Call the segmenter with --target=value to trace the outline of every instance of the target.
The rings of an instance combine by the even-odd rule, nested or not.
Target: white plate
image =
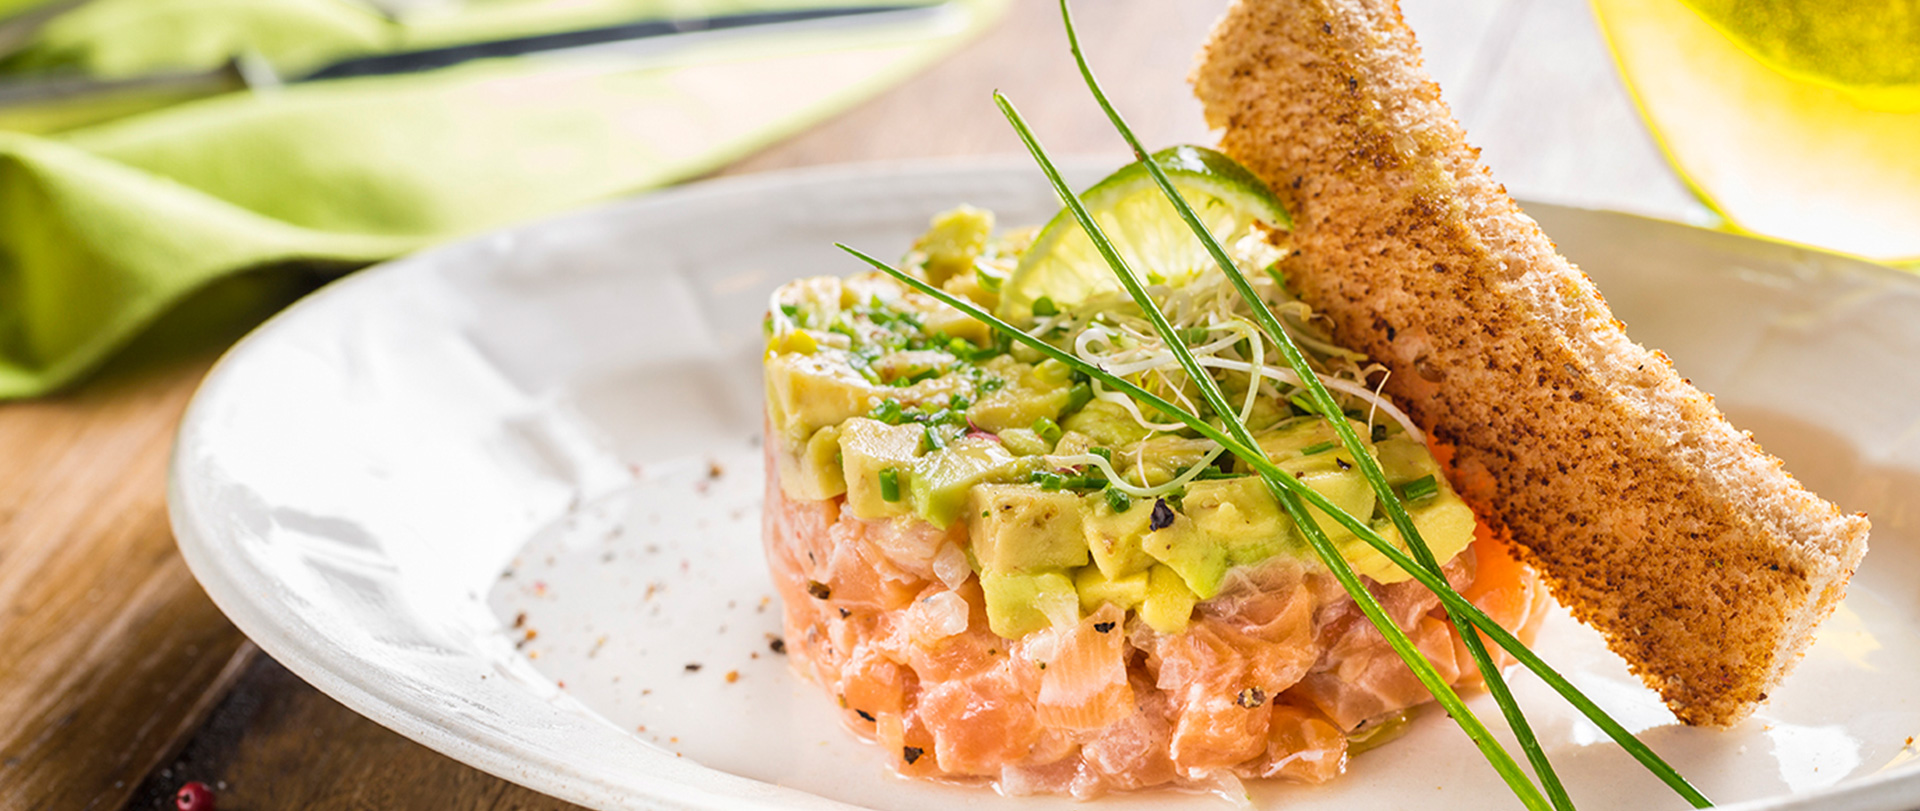
[[[1003,223],[1041,222],[1056,206],[1036,172],[1023,162],[972,162],[830,169],[704,183],[446,247],[353,276],[308,298],[235,347],[206,380],[180,429],[170,493],[173,526],[190,567],[231,619],[276,659],[346,705],[449,756],[538,790],[597,808],[1086,808],[1052,798],[1001,799],[982,789],[902,782],[884,772],[883,753],[841,731],[827,696],[789,674],[767,643],[779,624],[759,552],[759,319],[770,288],[787,277],[858,270],[829,244],[837,239],[883,255],[900,252],[933,212],[963,201],[998,210]],[[1915,673],[1920,673],[1920,554],[1910,505],[1920,483],[1920,283],[1859,262],[1627,216],[1538,205],[1529,209],[1599,284],[1638,339],[1661,348],[1818,492],[1875,517],[1874,547],[1843,606],[1794,676],[1758,716],[1729,732],[1681,728],[1587,630],[1560,617],[1541,636],[1540,652],[1718,799],[1752,808],[1901,809],[1920,803]],[[1447,719],[1430,713],[1407,739],[1355,759],[1348,777],[1327,787],[1257,786],[1256,803],[1291,808],[1485,808],[1511,798]],[[1683,805],[1529,676],[1516,687],[1582,808],[1677,808]],[[1223,808],[1216,797],[1160,793],[1103,799],[1101,808]]]

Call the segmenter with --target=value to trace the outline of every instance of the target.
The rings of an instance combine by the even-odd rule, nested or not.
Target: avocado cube
[[[982,395],[969,409],[967,415],[974,426],[996,434],[1015,428],[1029,428],[1040,418],[1056,420],[1070,399],[1071,372],[1062,364],[1049,360],[1034,367],[1014,361],[1010,355],[1002,355],[988,361],[983,367],[1008,383],[1002,387]]]
[[[998,433],[1002,443],[1009,451],[1017,455],[1028,456],[1044,455],[1052,452],[1052,444],[1040,436],[1030,428],[1011,428]]]
[[[1145,439],[1151,432],[1138,424],[1122,406],[1103,400],[1095,399],[1064,419],[1061,424],[1064,429],[1088,435],[1101,446],[1112,448],[1122,448]]]
[[[840,426],[828,426],[816,431],[797,454],[782,448],[775,448],[781,486],[787,497],[796,500],[823,500],[845,493],[847,487],[840,459]]]
[[[1478,521],[1473,512],[1448,485],[1441,483],[1440,490],[1435,496],[1407,505],[1410,519],[1436,560],[1444,563],[1462,552],[1474,539]],[[1411,575],[1394,564],[1379,552],[1356,537],[1342,545],[1342,554],[1357,573],[1371,578],[1380,583],[1395,583],[1410,579]],[[1384,518],[1373,525],[1383,538],[1402,550],[1409,548],[1391,521]]]
[[[840,427],[840,448],[844,478],[847,488],[847,508],[856,518],[869,519],[908,514],[912,503],[906,498],[924,436],[924,427],[912,423],[893,426],[863,417],[846,420]],[[890,489],[884,479],[891,479],[893,485]]]
[[[1285,551],[1292,543],[1292,521],[1282,511],[1262,480],[1254,475],[1241,478],[1201,481],[1190,484],[1182,509],[1200,531],[1224,547],[1228,558],[1234,565],[1251,565]]]
[[[983,484],[972,487],[966,513],[971,551],[982,570],[1017,572],[1084,566],[1089,562],[1089,554],[1083,529],[1079,497],[1068,491],[1045,491],[1033,484]]]
[[[1165,634],[1181,633],[1186,629],[1198,597],[1188,588],[1184,578],[1168,566],[1157,565],[1150,569],[1147,593],[1138,610],[1139,617],[1156,631]]]
[[[983,571],[979,577],[984,592],[990,630],[1003,638],[1016,639],[1049,626],[1054,616],[1078,618],[1078,599],[1071,579],[1062,570],[1052,569],[1029,573]]]
[[[1108,602],[1126,611],[1141,605],[1147,597],[1149,586],[1149,573],[1145,569],[1117,578],[1110,578],[1097,567],[1083,567],[1074,573],[1074,583],[1082,613],[1091,614]]]
[[[856,372],[841,353],[835,351],[810,354],[777,353],[766,358],[764,364],[770,422],[792,448],[797,448],[821,428],[839,424],[853,417],[865,415],[880,399],[880,391]]]
[[[1404,435],[1382,441],[1376,447],[1376,455],[1384,475],[1388,482],[1397,486],[1428,475],[1436,476],[1436,480],[1444,478],[1435,459],[1424,445]]]
[[[936,215],[932,218],[929,229],[914,242],[914,249],[926,255],[924,270],[928,281],[935,286],[940,286],[950,277],[971,268],[974,260],[984,251],[994,225],[994,217],[991,211],[963,205]]]
[[[947,529],[967,506],[972,488],[983,481],[1011,479],[1031,466],[1031,462],[1017,458],[998,443],[985,439],[962,438],[943,449],[919,458],[910,487],[914,507],[924,519],[942,529]]]
[[[1094,492],[1082,500],[1083,523],[1087,545],[1093,561],[1099,571],[1110,579],[1146,571],[1155,561],[1142,549],[1142,541],[1149,532],[1153,503],[1145,501],[1134,501],[1125,512],[1115,512],[1103,492]]]
[[[1175,513],[1173,523],[1161,529],[1151,531],[1141,544],[1147,554],[1181,576],[1193,593],[1204,599],[1217,595],[1230,563],[1226,548],[1219,540],[1210,536],[1186,516]],[[1136,505],[1134,509],[1155,509],[1150,505]]]

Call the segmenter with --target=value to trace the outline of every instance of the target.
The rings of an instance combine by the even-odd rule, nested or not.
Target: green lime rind
[[[1214,262],[1163,195],[1142,163],[1132,162],[1078,195],[1131,268],[1151,283],[1179,284],[1214,266]],[[1019,325],[1032,321],[1034,303],[1043,297],[1064,308],[1098,295],[1123,289],[1072,215],[1063,210],[1048,222],[1003,287],[997,315]],[[1283,229],[1291,227],[1291,217],[1266,184],[1228,156],[1204,147],[1185,145],[1163,149],[1152,156],[1215,235],[1226,245],[1243,237],[1257,220]]]

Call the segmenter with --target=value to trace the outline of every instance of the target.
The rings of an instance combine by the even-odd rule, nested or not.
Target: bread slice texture
[[[1385,386],[1424,428],[1457,448],[1458,487],[1484,516],[1503,525],[1575,617],[1602,631],[1614,651],[1688,724],[1726,726],[1746,718],[1802,656],[1818,623],[1837,605],[1866,548],[1869,524],[1809,492],[1671,367],[1669,359],[1630,340],[1589,279],[1570,264],[1489,174],[1422,67],[1417,43],[1392,0],[1236,0],[1216,28],[1192,78],[1210,125],[1222,131],[1222,149],[1270,183],[1296,220],[1288,276],[1297,293],[1331,319],[1338,341],[1368,353],[1392,370]]]

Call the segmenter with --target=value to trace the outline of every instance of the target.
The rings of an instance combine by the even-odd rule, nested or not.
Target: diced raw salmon
[[[1068,794],[1078,797],[1164,785],[1215,786],[1238,775],[1314,783],[1331,779],[1345,769],[1348,733],[1361,722],[1425,702],[1430,696],[1332,577],[1314,562],[1284,558],[1233,570],[1219,595],[1199,604],[1185,632],[1161,635],[1111,604],[1075,622],[1007,641],[990,632],[978,579],[951,570],[966,542],[964,523],[944,532],[912,519],[860,520],[841,510],[839,500],[796,502],[770,480],[764,522],[769,563],[785,607],[786,648],[795,671],[823,685],[842,701],[847,727],[886,748],[894,771],[912,777],[996,783],[1003,792]],[[1485,534],[1443,568],[1450,582],[1497,620],[1527,637],[1542,613],[1546,592],[1491,534]],[[1370,591],[1448,681],[1471,684],[1479,678],[1434,596],[1414,581],[1384,586],[1368,581]]]

